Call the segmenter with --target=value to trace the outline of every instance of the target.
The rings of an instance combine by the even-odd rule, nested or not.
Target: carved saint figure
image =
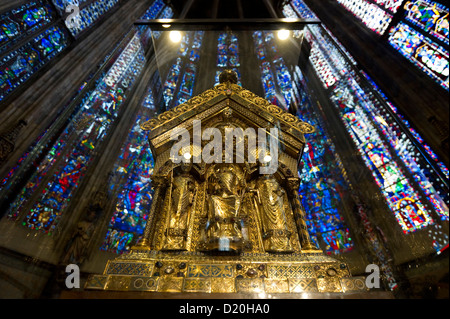
[[[216,166],[208,181],[209,191],[207,205],[208,217],[208,221],[206,229],[206,246],[209,250],[232,251],[240,251],[243,239],[241,231],[240,221],[238,217],[242,200],[243,190],[244,192],[242,176],[235,165],[225,165]]]
[[[68,242],[66,246],[65,253],[62,259],[62,263],[66,265],[72,263],[79,265],[83,263],[86,257],[88,245],[95,228],[96,213],[94,210],[88,209],[85,218],[78,223],[76,228],[74,232]]]
[[[93,195],[88,205],[85,209],[85,214],[82,220],[78,222],[76,228],[69,239],[66,245],[64,254],[62,258],[62,264],[66,265],[71,263],[81,265],[85,260],[88,255],[89,249],[89,245],[91,238],[95,231],[97,225],[96,224],[99,218],[103,213],[105,204],[107,200],[107,193],[100,191],[96,191]]]
[[[284,196],[285,192],[273,176],[266,176],[259,179],[256,185],[259,193],[260,209],[260,217],[263,235],[263,242],[265,251],[274,252],[291,252],[293,249],[290,240],[290,232],[288,231],[284,206]]]
[[[188,224],[189,217],[195,194],[195,181],[189,172],[190,168],[190,165],[182,164],[180,173],[174,177],[171,186],[171,190],[169,190],[170,202],[169,220],[165,244],[163,249],[170,250],[184,250],[185,248]]]

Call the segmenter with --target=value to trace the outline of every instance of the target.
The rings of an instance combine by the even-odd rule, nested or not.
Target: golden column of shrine
[[[239,294],[282,293],[362,292],[367,290],[363,277],[352,277],[346,264],[326,255],[311,242],[306,224],[305,213],[300,201],[298,191],[301,180],[298,176],[298,166],[305,144],[305,134],[314,132],[312,126],[238,85],[234,72],[226,71],[221,74],[219,84],[184,103],[142,124],[141,128],[149,132],[149,140],[155,163],[152,179],[154,190],[153,199],[142,241],[128,252],[108,262],[103,274],[92,275],[84,287],[89,290],[169,292],[180,293],[235,293]],[[224,137],[231,131],[255,132],[263,127],[272,141],[276,142],[277,155],[264,144],[252,145],[250,135],[235,135],[231,142],[237,153],[230,158]],[[187,147],[177,153],[185,159],[177,163],[173,151],[178,141],[170,137],[179,132],[187,132],[190,137]],[[211,140],[195,139],[209,134],[209,132],[220,132],[214,139],[219,151],[211,147]],[[206,160],[205,155],[210,155],[213,149],[216,161]],[[269,165],[275,165],[270,173],[260,173]],[[243,147],[244,152],[237,152],[238,146]],[[272,134],[271,128],[276,128],[278,133]]]

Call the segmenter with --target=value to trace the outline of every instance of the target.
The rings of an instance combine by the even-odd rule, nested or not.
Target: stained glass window
[[[395,14],[400,7],[402,3],[405,0],[372,0],[383,8],[386,9],[392,13]]]
[[[363,71],[358,75],[351,69],[354,62],[345,50],[336,50],[342,47],[324,26],[308,26],[305,36],[312,46],[310,60],[318,76],[325,88],[329,89],[331,100],[335,103],[347,130],[352,138],[367,166],[371,171],[375,181],[402,230],[405,234],[427,227],[434,227],[436,215],[440,220],[448,220],[448,191],[442,181],[441,174],[448,179],[448,168],[439,160],[434,152],[425,144],[420,136],[409,124],[389,101],[376,98],[370,90],[379,90]],[[441,231],[438,235],[448,243],[448,238]],[[430,167],[429,163],[430,158],[435,164],[435,168]],[[417,145],[424,148],[424,152],[420,151]]]
[[[363,111],[357,107],[357,102],[353,100],[351,94],[355,92],[347,88],[343,89],[339,87],[335,91],[335,98],[341,109],[342,115],[349,132],[361,151],[364,159],[369,168],[371,168],[376,181],[379,187],[383,189],[392,185],[397,186],[399,191],[404,193],[407,187],[410,193],[408,182],[403,182],[404,177],[399,167],[393,162],[385,145],[382,144],[378,135],[375,129],[368,119]],[[392,209],[397,209],[397,199],[390,204]],[[389,195],[387,198],[395,197],[395,187],[391,188],[393,194]],[[386,197],[389,194],[385,193]]]
[[[197,63],[199,59],[200,50],[204,34],[204,31],[185,32],[182,38],[176,59],[169,70],[166,79],[164,86],[164,100],[167,108],[171,108],[183,103],[192,97],[197,69]]]
[[[429,0],[416,0],[414,1],[407,1],[404,6],[406,13],[405,18],[410,22],[417,26],[418,26],[430,35],[433,36],[447,44],[449,43],[449,9],[443,5]]]
[[[161,0],[157,0],[153,2],[153,3],[147,10],[141,18],[142,19],[152,19],[156,18],[164,6],[164,2]]]
[[[176,61],[172,66],[168,73],[166,81],[164,85],[164,99],[166,106],[170,105],[173,99],[174,93],[176,89],[181,69],[182,59],[179,57],[177,57]]]
[[[449,88],[449,56],[448,51],[431,40],[404,23],[400,22],[389,31],[389,43],[408,59],[431,77],[443,87],[448,90]]]
[[[104,241],[100,249],[106,251],[120,253],[128,251],[130,247],[137,243],[141,237],[145,228],[152,199],[153,191],[150,179],[153,169],[154,162],[148,141],[148,131],[141,131],[139,124],[148,120],[156,114],[156,110],[153,92],[161,86],[151,82],[135,118],[127,138],[115,163],[115,170],[116,178],[120,180],[116,205],[110,221]],[[149,19],[160,18],[170,18],[173,14],[171,9],[167,10],[163,9],[164,5],[161,0],[157,0],[146,12],[143,18]],[[191,51],[191,62],[197,62],[197,56],[200,43],[196,42]],[[192,88],[188,84],[185,88]]]
[[[182,78],[180,89],[178,95],[178,104],[180,104],[184,103],[191,97],[192,97],[195,78],[196,70],[196,65],[193,63],[189,63],[185,68]]]
[[[342,72],[342,63],[334,74],[340,72],[340,78],[343,74],[347,75],[334,86],[332,98],[338,107],[347,129],[361,153],[366,164],[371,170],[375,180],[404,233],[412,232],[425,227],[434,223],[429,210],[431,205],[442,220],[448,220],[448,206],[445,202],[445,195],[437,192],[435,187],[439,186],[438,178],[432,178],[430,173],[426,167],[420,167],[418,156],[415,154],[413,144],[402,132],[399,126],[392,124],[393,120],[376,100],[363,90],[357,76],[353,76],[351,71]],[[317,29],[314,33],[315,38],[322,38],[314,43],[320,43],[319,49],[328,54],[334,51],[326,46],[331,45]],[[407,178],[402,167],[406,167],[414,177],[418,184]],[[417,188],[418,186],[426,194],[430,206],[426,205]],[[393,158],[388,142],[398,157]],[[386,142],[381,138],[380,133],[386,137]],[[336,56],[328,61],[337,61]]]
[[[94,157],[94,150],[101,145],[119,111],[128,91],[133,85],[142,68],[145,61],[139,37],[135,35],[127,45],[109,70],[100,77],[97,87],[84,98],[73,117],[73,121],[66,127],[19,195],[9,208],[8,216],[13,219],[22,218],[22,224],[32,229],[37,229],[50,234],[54,232],[64,210],[68,205],[73,194],[83,178],[90,163]]]
[[[391,21],[393,16],[376,5],[366,0],[336,0],[354,15],[361,21],[370,29],[374,31],[379,34],[383,34],[388,27]],[[377,1],[381,4],[387,1]]]
[[[215,80],[215,84],[219,84],[219,76],[222,71],[226,69],[231,69],[237,73],[238,77],[238,84],[241,85],[241,77],[239,69],[240,65],[239,52],[239,43],[237,35],[230,33],[222,32],[218,35],[217,44],[217,60],[216,64],[218,69],[216,72]]]
[[[278,86],[284,99],[285,109],[288,109],[291,103],[292,95],[292,82],[290,73],[282,57],[278,57],[280,58],[275,59],[272,63],[275,69],[275,74]]]
[[[46,144],[44,136],[46,136],[50,129],[53,123],[52,123],[38,136],[28,148],[21,156],[13,167],[9,169],[8,173],[3,179],[0,183],[0,192],[11,187],[12,182],[11,179],[16,173],[18,169],[30,165],[24,163],[28,158],[34,162],[33,158],[36,158],[32,154],[38,153],[36,150],[43,150]],[[77,97],[86,86],[88,81],[90,80],[93,75],[92,73],[87,80],[76,90],[74,94],[68,103],[59,111],[58,115],[61,115],[66,108],[69,107],[70,103]],[[31,166],[38,166],[38,164],[32,163]]]
[[[405,12],[404,17],[404,21],[400,22],[389,30],[389,35],[388,42],[404,56],[435,80],[443,87],[448,90],[449,88],[449,68],[448,63],[449,57],[448,50],[437,42],[441,41],[444,45],[448,45],[449,41],[449,9],[443,5],[429,0],[414,0],[412,1],[406,1],[404,5]],[[398,0],[373,0],[375,3],[365,0],[338,0],[338,2],[351,12],[371,29],[379,34],[384,34],[390,23],[394,14],[397,13],[402,1]],[[285,15],[293,16],[293,10],[286,8]],[[409,23],[420,28],[422,32],[416,31]],[[303,7],[299,4],[300,12]]]
[[[332,87],[336,83],[337,79],[328,62],[320,51],[317,47],[313,47],[310,53],[310,59],[315,70],[323,84],[327,88]]]
[[[382,134],[388,138],[389,142],[396,153],[406,164],[414,179],[418,183],[436,212],[442,220],[449,220],[448,209],[449,195],[441,181],[432,173],[429,163],[416,153],[417,151],[412,143],[400,126],[400,123],[392,123],[388,124],[385,119],[389,120],[391,117],[388,111],[381,107],[375,107],[370,109],[371,114],[374,121],[380,127]],[[405,127],[421,145],[435,163],[441,175],[448,179],[449,173],[445,165],[440,161],[436,155],[420,136],[398,112],[388,100],[387,104],[393,112],[397,114]],[[377,91],[379,89],[372,80],[371,83]],[[377,105],[376,101],[372,104],[366,106]]]
[[[433,220],[429,212],[425,207],[410,182],[405,176],[404,173],[391,157],[388,148],[382,141],[375,128],[369,120],[366,114],[359,106],[358,100],[354,97],[356,92],[351,88],[342,86],[335,87],[334,93],[334,100],[338,104],[345,124],[348,130],[359,150],[365,163],[371,170],[377,184],[380,188],[388,204],[395,216],[404,233],[412,232],[425,227],[433,223]]]
[[[78,25],[72,25],[69,23],[65,23],[72,34],[72,35],[76,36],[85,30],[89,28],[100,19],[103,15],[109,11],[117,4],[118,4],[119,0],[96,0],[92,1],[84,0],[80,1],[74,0],[53,0],[54,5],[58,8],[61,16],[67,15],[66,10],[69,5],[78,7],[79,13]],[[68,14],[72,12],[71,10],[68,10]]]
[[[0,101],[13,91],[28,79],[59,53],[69,45],[69,36],[64,29],[59,26],[52,26],[41,33],[25,44],[2,57],[0,61]]]
[[[150,119],[152,112],[155,108],[151,88],[149,88],[147,94],[135,119],[134,124],[125,142],[115,166],[115,174],[120,175],[118,178],[123,186],[118,196],[114,213],[111,219],[103,245],[101,246],[101,250],[118,253],[122,253],[130,249],[131,246],[137,242],[144,231],[146,225],[148,214],[152,200],[152,190],[150,177],[153,171],[154,162],[148,141],[148,132],[141,130],[139,124]]]
[[[292,12],[290,15],[286,15],[286,17],[298,17],[296,16],[306,19],[316,19],[317,17],[309,8],[303,1],[297,0],[292,0],[291,3],[293,7],[296,12],[294,12],[295,16],[292,15]],[[290,6],[284,6],[283,10],[285,10],[290,11],[292,9],[288,7]]]
[[[266,98],[272,103],[281,107],[287,110],[288,109],[292,99],[292,81],[290,73],[282,57],[277,53],[277,45],[275,42],[275,37],[273,32],[255,31],[253,34],[253,38],[256,51],[257,57],[260,62],[261,79]]]
[[[22,39],[54,21],[56,16],[53,7],[44,1],[31,1],[24,4],[19,7],[4,13],[0,14],[0,53],[4,52],[20,39]]]
[[[339,212],[341,205],[341,195],[348,187],[343,179],[338,157],[331,141],[327,136],[319,117],[314,111],[308,94],[305,88],[306,84],[299,68],[297,66],[294,74],[295,92],[295,100],[299,106],[298,115],[300,119],[311,124],[316,128],[315,132],[307,135],[307,141],[299,173],[302,179],[299,191],[306,214],[308,230],[314,243],[328,253],[338,254],[352,250],[354,246],[354,242],[351,236],[343,218]]]

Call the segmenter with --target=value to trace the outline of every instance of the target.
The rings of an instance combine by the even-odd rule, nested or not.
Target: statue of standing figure
[[[290,240],[290,233],[287,226],[286,217],[284,206],[284,198],[285,192],[276,179],[273,176],[269,175],[261,178],[257,181],[256,187],[259,193],[260,209],[260,220],[261,222],[263,243],[265,251],[272,252],[292,252],[293,250]]]
[[[195,181],[190,173],[190,164],[181,164],[181,171],[178,175],[174,176],[171,185],[171,189],[169,189],[170,202],[169,221],[167,230],[165,243],[163,247],[164,250],[186,250],[186,244],[188,224],[191,209],[194,199],[196,187],[195,186]]]

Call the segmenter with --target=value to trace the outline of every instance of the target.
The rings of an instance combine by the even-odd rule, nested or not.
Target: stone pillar
[[[152,176],[151,178],[154,189],[154,193],[151,206],[143,236],[142,241],[131,249],[150,249],[150,240],[154,226],[155,220],[155,214],[158,207],[166,186],[167,186],[167,178],[163,176]]]
[[[18,136],[23,127],[27,125],[27,121],[21,120],[15,125],[10,129],[0,134],[0,166],[5,162],[8,157],[13,151],[15,147],[15,143]]]
[[[315,244],[311,241],[309,233],[307,229],[305,214],[305,212],[302,206],[298,192],[299,188],[300,180],[299,178],[288,178],[287,181],[288,193],[291,200],[294,216],[299,236],[301,248],[303,250],[318,250]]]

